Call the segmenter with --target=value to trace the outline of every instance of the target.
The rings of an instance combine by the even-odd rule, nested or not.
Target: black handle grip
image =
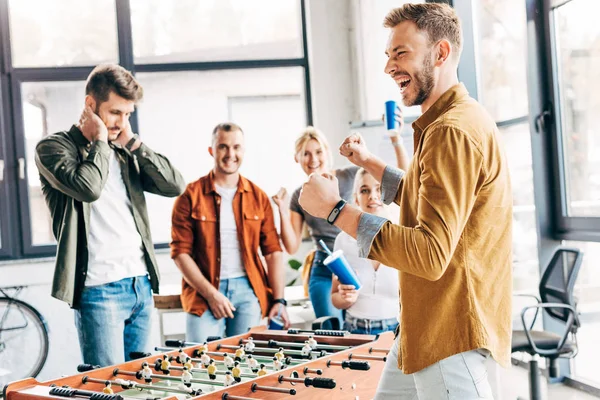
[[[330,389],[334,389],[336,386],[336,382],[334,379],[328,378],[316,377],[314,378],[306,378],[305,381],[306,386],[310,386],[306,384],[306,380],[311,380],[310,384],[314,387],[317,388]]]
[[[79,364],[77,367],[77,371],[81,373],[96,369],[101,368],[99,365],[85,364]]]
[[[116,394],[111,394],[113,395],[102,393],[94,393],[90,395],[90,400],[123,400],[123,396]]]
[[[217,341],[215,340],[220,340],[223,338],[220,336],[208,336],[206,340],[208,342]]]
[[[50,395],[58,396],[63,397],[73,397],[77,394],[75,389],[70,389],[59,387],[52,387],[49,392]]]
[[[165,346],[170,347],[185,347],[186,344],[185,341],[181,340],[172,339],[170,340],[166,340],[165,342]]]
[[[349,360],[351,361],[344,360],[341,365],[343,369],[344,369],[348,368],[352,370],[363,370],[365,371],[370,369],[370,363],[366,361],[355,361]]]
[[[150,353],[137,351],[133,351],[129,353],[131,360],[134,360],[151,356],[152,354]]]

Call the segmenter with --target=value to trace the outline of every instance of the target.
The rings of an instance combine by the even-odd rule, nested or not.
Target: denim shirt
[[[41,188],[52,217],[53,232],[57,242],[57,250],[52,290],[52,296],[68,303],[72,308],[77,308],[87,272],[88,258],[87,242],[91,204],[100,197],[108,176],[109,166],[109,154],[113,147],[121,166],[122,177],[132,204],[132,211],[136,227],[142,239],[145,262],[148,268],[153,291],[158,294],[159,276],[150,229],[144,191],[168,197],[179,196],[185,188],[185,181],[181,175],[164,156],[158,154],[142,143],[139,148],[132,152],[102,141],[89,142],[74,124],[69,131],[58,132],[43,139],[36,146],[35,161],[40,174]]]

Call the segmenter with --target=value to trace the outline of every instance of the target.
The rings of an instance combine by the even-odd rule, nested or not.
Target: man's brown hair
[[[428,36],[430,44],[436,43],[440,40],[445,39],[449,41],[455,52],[456,60],[460,56],[462,45],[462,33],[460,21],[454,9],[447,4],[435,3],[425,3],[423,4],[406,4],[390,11],[384,19],[383,25],[387,28],[392,28],[405,21],[410,21],[414,22],[419,30],[425,32]]]
[[[127,100],[138,102],[143,98],[143,88],[129,71],[119,65],[113,64],[102,64],[94,68],[88,77],[86,84],[86,95],[91,95],[99,103],[107,101],[111,92]]]

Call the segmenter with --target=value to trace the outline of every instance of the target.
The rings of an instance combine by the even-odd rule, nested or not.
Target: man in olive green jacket
[[[153,304],[152,291],[158,293],[159,281],[158,268],[153,249],[144,191],[168,197],[179,196],[185,188],[185,183],[180,173],[174,169],[166,158],[154,152],[132,133],[128,118],[143,95],[143,89],[130,73],[118,65],[100,65],[91,72],[86,85],[85,108],[77,125],[73,125],[70,130],[56,133],[41,140],[36,147],[36,164],[39,170],[43,193],[50,210],[53,222],[53,232],[57,240],[57,251],[52,296],[66,302],[74,309],[83,361],[90,364],[105,366],[130,360],[130,352],[147,350]]]

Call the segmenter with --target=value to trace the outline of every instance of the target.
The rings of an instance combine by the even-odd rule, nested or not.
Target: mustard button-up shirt
[[[383,200],[387,203],[394,201],[400,206],[400,224],[395,225],[381,218],[366,213],[361,216],[357,237],[362,257],[367,257],[399,270],[400,287],[401,321],[398,367],[407,374],[416,372],[452,355],[479,348],[488,349],[497,362],[505,366],[509,364],[511,339],[512,253],[512,194],[507,161],[500,140],[500,135],[493,119],[468,93],[463,84],[458,84],[442,95],[430,109],[414,122],[414,157],[405,175],[400,170],[387,166],[382,183]]]

